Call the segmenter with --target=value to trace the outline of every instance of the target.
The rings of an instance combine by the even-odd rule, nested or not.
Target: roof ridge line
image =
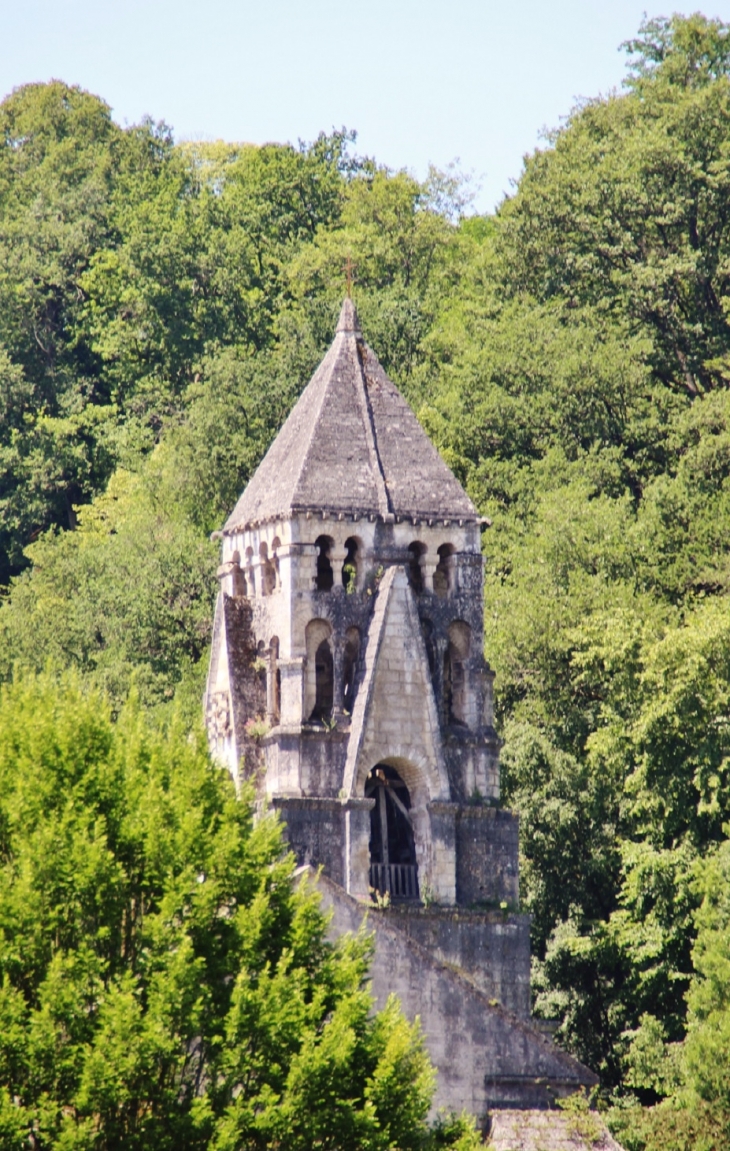
[[[365,722],[369,709],[373,686],[375,669],[377,664],[382,641],[384,623],[388,605],[392,592],[397,566],[387,568],[377,589],[375,606],[363,654],[364,668],[365,672],[356,696],[351,719],[351,733],[348,742],[345,766],[343,777],[343,788],[346,795],[353,797],[356,777],[357,763],[365,731]],[[368,654],[371,658],[368,665]]]
[[[377,445],[377,438],[371,404],[368,393],[363,361],[363,356],[367,355],[368,350],[364,340],[355,338],[356,352],[361,386],[358,390],[358,401],[362,412],[367,446],[378,495],[379,513],[386,519],[394,516],[383,467]]]
[[[335,337],[315,372],[308,386],[315,382],[320,383],[320,390],[316,403],[316,418],[310,422],[307,432],[303,457],[306,460],[316,433],[320,417],[324,407],[332,377],[332,368],[327,372],[327,362],[330,358],[336,360],[337,337],[343,333],[336,332]],[[291,513],[293,503],[296,496],[296,483],[291,495],[289,513]]]

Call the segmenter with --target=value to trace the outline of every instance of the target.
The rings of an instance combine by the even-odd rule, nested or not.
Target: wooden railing
[[[417,872],[417,865],[392,864],[370,863],[370,886],[372,890],[382,896],[388,894],[392,900],[415,900],[419,899]]]

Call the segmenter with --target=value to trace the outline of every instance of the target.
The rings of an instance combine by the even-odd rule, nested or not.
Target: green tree
[[[241,356],[276,345],[276,318],[291,295],[287,268],[297,251],[338,218],[346,182],[360,167],[349,151],[355,135],[342,130],[302,145],[176,147],[168,126],[147,120],[124,131],[113,123],[107,104],[78,88],[56,82],[21,87],[0,104],[0,584],[25,566],[23,547],[50,525],[76,526],[76,508],[102,490],[119,461],[128,465],[155,446],[166,421],[181,419],[187,387],[199,379],[204,362],[223,348],[237,348]]]
[[[0,420],[0,503],[3,513],[0,535],[0,580],[6,582],[10,570],[22,564],[21,550],[31,533],[54,522],[74,523],[73,505],[103,484],[110,471],[109,452],[102,442],[112,416],[108,395],[99,387],[97,363],[88,345],[74,337],[81,306],[80,278],[95,249],[109,235],[110,194],[121,131],[112,123],[108,106],[81,90],[54,82],[18,89],[0,105]]]
[[[658,1019],[645,1017],[635,1037],[632,1052],[632,1077],[640,1088],[650,1084],[664,1101],[646,1111],[633,1107],[615,1108],[611,1115],[611,1125],[632,1151],[722,1151],[730,1137],[729,1053],[730,1049],[730,917],[730,843],[725,839],[717,849],[695,864],[691,881],[699,904],[694,913],[696,936],[692,957],[694,969],[687,995],[688,1014],[686,1039],[681,1043],[668,1043],[666,1029]]]
[[[170,703],[175,693],[190,722],[197,723],[211,626],[217,547],[196,531],[185,517],[156,496],[144,476],[117,471],[105,493],[81,511],[76,532],[48,532],[27,550],[34,566],[15,580],[0,610],[0,677],[11,679],[14,666],[41,671],[49,662],[60,668],[72,668],[109,694],[118,708],[134,680],[143,702],[148,706]]]
[[[72,677],[56,682],[48,677],[22,679],[0,693],[0,837],[0,1129],[5,1147],[129,1149],[200,1148],[415,1148],[427,1146],[432,1074],[416,1027],[405,1022],[394,1001],[374,1016],[366,981],[370,944],[364,936],[327,942],[325,920],[312,887],[294,881],[292,859],[283,849],[279,826],[271,817],[253,823],[250,798],[238,799],[228,775],[210,762],[199,734],[188,735],[176,724],[157,730],[132,700],[114,724],[103,695],[81,689]],[[439,1145],[476,1147],[469,1123],[461,1121]]]
[[[330,341],[333,321],[341,304],[346,260],[354,262],[355,298],[368,339],[395,380],[406,387],[422,356],[421,345],[434,317],[435,291],[454,232],[449,206],[433,194],[440,174],[432,171],[430,180],[421,184],[405,172],[390,173],[387,169],[367,164],[345,187],[339,219],[329,228],[319,230],[312,244],[303,247],[290,266],[291,291],[298,306],[299,323],[310,324],[316,342],[323,347]]]
[[[640,56],[638,69],[628,94],[590,101],[575,110],[565,126],[551,136],[550,147],[529,157],[516,195],[503,206],[499,235],[506,286],[513,291],[528,291],[542,302],[557,296],[574,303],[596,305],[628,320],[632,327],[652,340],[651,363],[661,382],[695,397],[722,383],[728,344],[726,257],[730,235],[726,207],[729,186],[728,133],[730,102],[728,26],[698,16],[646,23],[629,48]]]

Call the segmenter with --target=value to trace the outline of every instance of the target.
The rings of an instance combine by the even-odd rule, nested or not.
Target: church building
[[[552,1044],[540,1023],[530,1019],[529,917],[519,912],[517,817],[500,806],[499,745],[492,718],[493,675],[483,657],[483,562],[480,534],[486,525],[364,340],[350,298],[344,302],[332,345],[222,529],[222,563],[204,711],[212,750],[237,781],[254,779],[261,805],[279,810],[299,865],[322,871],[318,882],[336,932],[357,930],[365,917],[376,942],[371,981],[378,1006],[394,991],[410,1019],[418,1015],[438,1077],[436,1105],[484,1117],[490,1109],[549,1107],[556,1098],[597,1082],[594,1074]]]

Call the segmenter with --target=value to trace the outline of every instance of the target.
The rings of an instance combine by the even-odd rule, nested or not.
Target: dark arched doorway
[[[374,898],[387,895],[392,900],[415,900],[419,898],[415,845],[410,812],[411,802],[407,786],[393,767],[379,763],[370,773],[365,783],[365,797],[376,799],[370,818],[370,885]]]

